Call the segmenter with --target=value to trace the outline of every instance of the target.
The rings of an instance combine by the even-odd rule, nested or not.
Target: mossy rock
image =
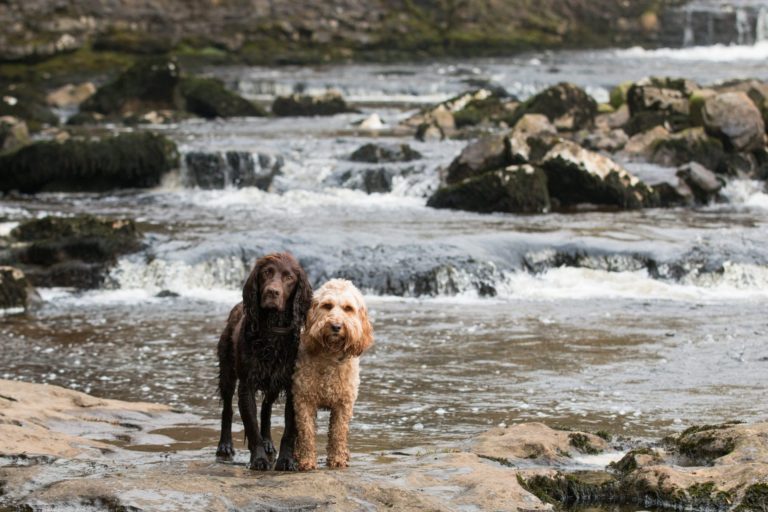
[[[353,108],[349,107],[345,100],[339,94],[331,92],[318,96],[295,94],[288,96],[277,97],[272,104],[272,113],[277,116],[281,117],[294,116],[331,116],[344,113],[355,113],[360,111]]]
[[[95,51],[110,51],[133,54],[146,55],[157,55],[167,53],[173,49],[174,45],[174,41],[170,36],[157,33],[147,33],[135,30],[127,30],[112,28],[112,29],[96,35],[93,40],[92,47]]]
[[[482,124],[496,124],[503,123],[510,125],[514,119],[514,110],[510,110],[509,106],[517,104],[495,94],[493,94],[485,98],[472,100],[461,109],[453,113],[455,121],[456,128],[461,128],[469,126],[474,126]]]
[[[219,117],[223,118],[230,117],[259,117],[267,115],[266,111],[237,94],[228,90],[220,80],[213,78],[182,78],[180,85],[180,92],[184,100],[186,111],[208,119]]]
[[[609,103],[614,109],[618,109],[627,102],[627,93],[629,89],[634,83],[630,81],[626,81],[618,85],[611,90]]]
[[[497,212],[516,213],[539,213],[548,211],[550,207],[546,176],[542,170],[528,165],[513,166],[469,178],[455,184],[440,188],[431,196],[427,203],[429,207],[456,209],[485,213]]]
[[[8,266],[0,266],[0,311],[10,309],[26,309],[28,305],[28,300],[32,293],[31,286],[23,272],[19,269]]]
[[[722,432],[735,425],[732,422],[720,425],[711,425],[695,426],[685,430],[679,436],[666,438],[665,442],[677,453],[685,457],[690,462],[697,465],[707,465],[712,464],[714,460],[729,454],[736,448],[736,439]]]
[[[488,171],[503,168],[513,163],[508,154],[508,144],[504,135],[490,135],[481,138],[467,145],[457,157],[452,161],[447,170],[446,183],[451,184],[457,183],[465,179],[480,175]]]
[[[575,448],[578,452],[585,454],[593,455],[601,453],[602,450],[592,445],[588,436],[582,433],[572,433],[568,435],[569,440],[569,444]]]
[[[768,512],[768,483],[760,483],[758,484],[753,484],[747,488],[740,504],[733,512]]]
[[[11,116],[25,121],[30,131],[38,131],[46,125],[55,126],[59,124],[59,119],[47,106],[44,93],[40,90],[27,84],[17,83],[8,85],[0,85],[0,117]]]
[[[423,155],[406,144],[380,144],[368,143],[358,148],[350,155],[349,159],[356,162],[375,163],[387,163],[408,162],[421,159]]]
[[[595,100],[579,87],[573,84],[564,82],[549,88],[534,96],[518,107],[512,120],[512,124],[526,114],[543,114],[560,130],[573,131],[592,127],[597,111],[597,104]]]
[[[654,462],[662,462],[662,459],[656,451],[650,448],[644,447],[640,447],[630,451],[618,461],[612,462],[608,465],[608,469],[618,473],[621,475],[626,475],[633,472],[641,466],[641,460],[645,459]]]
[[[175,144],[165,137],[147,132],[139,132],[106,137],[100,140],[88,141],[71,139],[63,143],[51,141],[37,142],[11,153],[0,156],[0,192],[17,191],[24,193],[34,193],[44,191],[101,191],[125,188],[144,188],[156,186],[160,183],[163,174],[178,166],[178,157]]]
[[[99,113],[105,115],[119,115],[159,109],[176,109],[181,105],[177,90],[180,79],[180,69],[175,59],[163,57],[154,57],[140,60],[113,81],[101,87],[87,100],[81,104],[80,110]]]
[[[727,174],[728,170],[725,150],[720,140],[708,136],[702,128],[690,128],[653,142],[650,148],[651,154],[650,160],[660,165],[675,166],[680,166],[692,161],[718,173]]]

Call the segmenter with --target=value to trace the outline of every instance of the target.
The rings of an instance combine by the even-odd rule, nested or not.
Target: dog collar
[[[293,328],[291,327],[273,327],[269,329],[271,333],[285,335],[294,333],[293,332]]]

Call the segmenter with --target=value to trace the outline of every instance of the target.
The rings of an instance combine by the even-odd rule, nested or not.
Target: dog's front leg
[[[250,468],[254,470],[268,470],[270,466],[269,460],[263,445],[261,435],[258,428],[257,407],[254,394],[246,383],[241,382],[238,388],[238,404],[250,452]]]
[[[297,436],[295,446],[295,453],[299,472],[315,469],[317,465],[317,459],[315,439],[315,425],[317,410],[316,406],[302,399],[296,399],[294,406]]]
[[[349,423],[352,415],[352,404],[341,403],[331,408],[329,432],[327,451],[327,465],[331,468],[344,468],[348,466],[349,459],[348,440]]]
[[[271,420],[272,406],[278,395],[277,393],[266,393],[262,403],[261,414],[261,426],[260,431],[264,448],[270,461],[273,462],[275,457],[275,448],[271,436]]]
[[[290,388],[287,393],[285,409],[285,429],[281,439],[279,456],[274,470],[281,471],[296,471],[298,468],[297,462],[294,456],[294,451],[297,435],[295,414],[293,396]]]

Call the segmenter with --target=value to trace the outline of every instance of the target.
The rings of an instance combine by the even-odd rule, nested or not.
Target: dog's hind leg
[[[293,395],[290,389],[287,393],[285,408],[285,429],[281,439],[279,456],[276,464],[275,469],[279,471],[294,471],[298,470],[297,462],[294,456],[294,452],[297,435],[296,419],[295,415]]]
[[[260,431],[263,442],[263,445],[270,461],[273,462],[276,454],[274,444],[271,437],[271,416],[273,403],[278,398],[278,393],[274,392],[265,393],[262,405],[260,416],[261,416],[261,427]]]
[[[250,469],[257,470],[268,470],[270,467],[269,459],[263,445],[262,439],[259,429],[257,414],[257,406],[254,393],[249,385],[241,380],[238,386],[238,404],[250,453]]]

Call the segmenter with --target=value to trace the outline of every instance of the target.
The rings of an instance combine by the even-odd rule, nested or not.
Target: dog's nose
[[[330,326],[331,328],[334,333],[338,333],[341,329],[342,325],[341,324],[333,323]]]
[[[269,298],[278,298],[280,293],[278,289],[273,288],[269,288],[265,290],[265,296]]]

